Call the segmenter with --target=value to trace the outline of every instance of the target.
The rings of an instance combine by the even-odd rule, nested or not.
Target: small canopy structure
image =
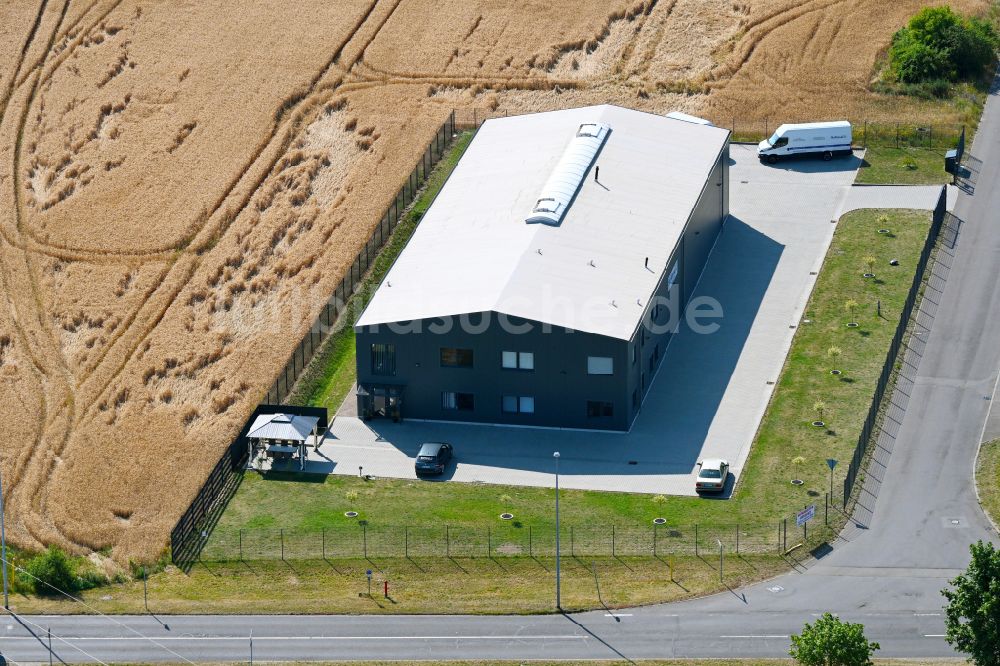
[[[257,416],[247,434],[251,460],[253,460],[256,446],[264,443],[269,454],[290,454],[298,450],[300,470],[304,470],[307,457],[305,448],[309,437],[313,435],[313,441],[316,442],[318,417],[283,413],[270,413]]]

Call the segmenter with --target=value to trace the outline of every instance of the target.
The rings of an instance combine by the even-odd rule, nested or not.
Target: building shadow
[[[762,160],[763,165],[768,168],[778,170],[793,171],[799,173],[828,173],[844,171],[855,171],[869,164],[862,157],[864,151],[855,151],[851,155],[835,156],[830,161],[825,161],[818,155],[794,155],[782,157],[774,165]]]

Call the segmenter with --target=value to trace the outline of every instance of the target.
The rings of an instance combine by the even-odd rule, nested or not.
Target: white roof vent
[[[526,223],[540,223],[554,226],[560,224],[598,152],[609,134],[611,127],[604,123],[583,123],[567,147],[543,188],[530,216],[525,219]]]

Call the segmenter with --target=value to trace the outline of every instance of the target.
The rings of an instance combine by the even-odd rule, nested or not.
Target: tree
[[[945,49],[929,45],[916,38],[911,30],[904,28],[896,34],[889,52],[892,72],[901,83],[917,83],[937,79],[951,79],[954,75],[954,70],[948,53]]]
[[[932,48],[944,50],[948,48],[953,31],[962,27],[963,23],[962,17],[955,13],[948,5],[936,7],[926,7],[912,17],[908,24],[908,28],[914,39]]]
[[[45,552],[36,556],[27,562],[25,568],[30,576],[35,592],[40,595],[57,595],[61,592],[73,593],[79,590],[79,582],[75,574],[74,567],[64,551],[54,546],[50,546]]]
[[[946,608],[946,640],[956,648],[970,655],[972,662],[978,666],[1000,666],[1000,652],[996,649],[1000,642],[1000,553],[992,543],[980,541],[970,546],[972,559],[966,571],[950,582],[951,588],[941,590],[948,602]]]
[[[863,625],[844,622],[830,613],[826,613],[813,624],[806,623],[801,634],[791,636],[792,645],[789,655],[805,666],[870,666],[872,662],[871,657],[874,651],[880,648],[879,644],[874,642],[869,643],[865,637]]]
[[[868,267],[868,273],[873,275],[874,271],[874,266],[877,262],[877,258],[873,255],[866,255],[863,259],[864,264]]]
[[[842,355],[842,349],[837,346],[832,346],[828,348],[827,353],[828,357],[833,360],[831,361],[835,364],[837,359]]]
[[[957,75],[962,78],[968,78],[977,76],[994,61],[995,55],[1000,42],[992,24],[982,19],[972,18],[959,25],[949,28],[945,36],[946,42],[946,49],[955,68]]]
[[[826,406],[825,402],[821,401],[816,401],[813,406],[813,410],[814,409],[818,416],[818,421],[822,422]]]
[[[853,299],[849,299],[844,303],[845,310],[847,310],[851,319],[851,322],[854,322],[855,315],[855,311],[859,305],[857,301]]]

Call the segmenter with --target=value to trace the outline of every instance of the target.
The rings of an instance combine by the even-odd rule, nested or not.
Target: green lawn
[[[155,614],[252,613],[485,613],[530,614],[554,611],[554,559],[521,557],[473,558],[444,558],[341,559],[298,561],[255,561],[196,564],[188,575],[171,566],[148,579],[149,610]],[[624,607],[700,596],[776,575],[789,566],[780,556],[726,556],[723,567],[724,584],[719,581],[718,556],[654,558],[563,557],[561,561],[562,601],[565,610],[607,607]],[[81,596],[90,606],[104,613],[144,613],[142,579],[86,591]],[[90,609],[76,602],[12,594],[11,610],[24,614],[91,613]],[[366,569],[373,570],[372,597],[367,596]],[[382,583],[389,580],[389,599],[384,598]],[[600,584],[601,598],[597,594],[595,570]]]
[[[1000,518],[1000,440],[993,440],[982,445],[976,465],[976,482],[980,501],[984,510],[996,524]]]
[[[846,461],[836,471],[835,495],[839,495],[846,463],[854,449],[891,336],[894,331],[929,224],[928,212],[896,211],[861,211],[848,214],[840,222],[806,313],[812,323],[800,326],[734,499],[724,502],[688,497],[667,497],[621,493],[563,491],[561,508],[564,525],[649,525],[653,517],[664,516],[671,526],[719,524],[752,526],[769,539],[778,520],[812,502],[822,505],[828,486],[827,457]],[[342,514],[353,509],[373,527],[401,525],[475,527],[499,524],[498,513],[509,510],[522,525],[547,530],[552,521],[552,491],[547,489],[454,483],[432,483],[390,479],[365,481],[355,477],[331,476],[313,483],[272,480],[249,474],[217,526],[218,539],[239,529],[316,529],[354,524]],[[826,402],[824,429],[811,426],[816,401]],[[863,279],[864,257],[870,253],[877,257],[875,279]],[[849,317],[843,303],[856,299],[858,328],[846,328]],[[828,348],[836,346],[843,351],[837,360],[828,356]],[[804,479],[804,486],[790,485],[791,478]],[[898,258],[901,266],[889,267],[888,258]],[[882,305],[882,317],[875,314],[878,299]],[[839,377],[829,374],[834,367],[844,372]],[[891,234],[877,234],[879,227],[889,228]]]
[[[865,158],[856,180],[857,183],[872,184],[946,184],[951,182],[952,176],[944,171],[944,150],[908,147],[898,148],[873,146],[866,150]]]
[[[430,206],[473,138],[473,133],[468,131],[459,135],[432,171],[424,188],[404,215],[378,255],[371,269],[365,276],[355,295],[348,301],[346,315],[338,322],[339,330],[326,340],[307,367],[288,399],[289,404],[302,404],[327,407],[331,414],[336,412],[356,379],[354,322],[366,305],[365,299],[383,279],[415,230],[419,221]]]

